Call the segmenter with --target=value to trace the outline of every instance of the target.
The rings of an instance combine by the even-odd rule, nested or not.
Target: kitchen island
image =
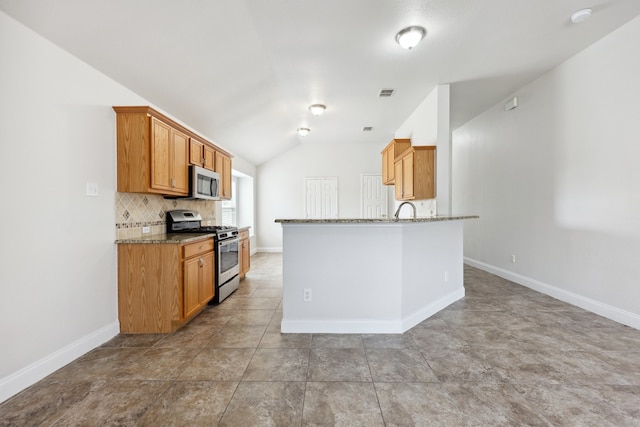
[[[283,227],[283,317],[280,328],[282,333],[402,333],[466,295],[463,286],[463,220],[478,216],[438,216],[426,218],[392,220],[388,219],[338,219],[328,220],[276,219]]]

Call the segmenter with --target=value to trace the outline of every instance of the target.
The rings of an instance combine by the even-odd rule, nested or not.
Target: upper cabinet
[[[231,199],[231,182],[232,178],[231,169],[231,158],[227,155],[221,152],[216,151],[215,156],[215,172],[219,173],[221,181],[220,196],[221,199]]]
[[[382,152],[382,182],[386,185],[393,185],[395,182],[395,172],[394,165],[396,157],[411,147],[411,139],[393,139],[385,148]]]
[[[192,137],[190,139],[189,164],[195,165],[214,171],[215,163],[215,150],[208,144],[202,141]]]
[[[431,199],[436,197],[435,176],[435,160],[436,146],[412,146],[395,159],[394,165],[395,185],[395,200],[402,200]]]
[[[231,156],[203,138],[151,108],[147,106],[119,107],[112,107],[116,113],[117,137],[117,192],[152,193],[173,196],[187,196],[189,191],[189,181],[188,168],[190,164],[199,166],[220,172],[222,179],[222,198],[231,199]],[[226,183],[221,171],[229,175]],[[220,166],[216,165],[220,156]]]

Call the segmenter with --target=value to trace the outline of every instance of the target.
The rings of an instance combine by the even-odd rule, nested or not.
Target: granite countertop
[[[214,233],[171,233],[167,234],[146,235],[128,239],[122,239],[114,241],[117,244],[180,244],[189,243],[214,237]]]
[[[392,218],[366,219],[362,218],[328,219],[276,219],[275,222],[285,224],[337,224],[362,224],[383,223],[387,224],[400,223],[433,222],[472,219],[476,219],[480,217],[476,215],[465,215],[461,216],[442,216],[410,218],[403,218],[396,220]]]

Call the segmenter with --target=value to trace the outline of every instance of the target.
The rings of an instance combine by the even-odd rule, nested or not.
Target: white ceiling
[[[367,142],[378,149],[392,138],[396,130],[437,84],[451,84],[452,129],[459,126],[483,110],[513,94],[515,90],[640,14],[640,0],[180,0],[0,0],[0,9],[209,138],[232,153],[258,165],[301,143],[309,144]],[[399,47],[393,39],[398,30],[410,25],[423,25],[429,33],[424,41],[410,52]],[[571,25],[569,15],[585,7],[593,8],[592,18],[580,25]],[[325,103],[328,108],[324,116],[313,117],[306,107],[314,103]],[[383,87],[397,89],[392,98],[381,99],[376,96]],[[294,132],[297,127],[310,127],[311,133],[303,139]],[[374,126],[373,132],[362,132],[363,126]]]

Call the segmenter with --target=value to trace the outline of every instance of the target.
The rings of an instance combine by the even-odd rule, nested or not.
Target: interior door
[[[361,214],[362,218],[387,218],[388,214],[388,188],[382,184],[382,176],[379,174],[361,174]]]
[[[304,196],[305,204],[305,219],[331,219],[338,218],[338,185],[337,178],[305,178],[305,192]]]

